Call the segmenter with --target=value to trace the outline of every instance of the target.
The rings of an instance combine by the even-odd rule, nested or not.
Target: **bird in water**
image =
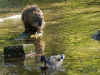
[[[65,57],[64,53],[63,55],[55,55],[48,58],[47,59],[45,55],[42,55],[40,59],[42,63],[43,61],[44,65],[41,67],[42,71],[48,71],[53,73],[55,71],[63,69],[62,68],[63,61]]]

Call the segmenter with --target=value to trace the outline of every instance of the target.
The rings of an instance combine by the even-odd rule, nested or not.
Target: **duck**
[[[44,63],[44,67],[43,65],[42,69],[55,69],[61,67],[62,63],[63,65],[63,61],[65,57],[65,55],[63,54],[61,55],[55,55],[51,56],[48,58],[45,57],[47,56],[43,55],[41,56],[40,61]]]

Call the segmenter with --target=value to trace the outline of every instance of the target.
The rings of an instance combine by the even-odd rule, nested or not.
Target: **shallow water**
[[[0,22],[0,75],[42,75],[42,73],[40,69],[40,66],[43,65],[40,61],[40,56],[41,54],[45,54],[48,57],[53,55],[64,54],[65,56],[63,66],[65,66],[58,71],[57,71],[51,73],[47,73],[47,75],[51,75],[53,73],[53,75],[99,75],[100,73],[100,45],[99,41],[98,41],[91,39],[92,34],[93,34],[98,30],[100,26],[99,27],[100,22],[99,21],[100,17],[100,13],[96,12],[97,11],[98,11],[100,6],[98,5],[88,5],[89,1],[87,1],[87,5],[84,0],[83,2],[65,1],[66,2],[62,2],[58,3],[59,2],[51,3],[43,3],[45,4],[38,3],[38,6],[42,9],[45,16],[45,19],[46,25],[44,29],[43,37],[38,39],[25,40],[19,41],[15,41],[14,39],[18,37],[24,30],[24,26],[21,20],[6,20],[2,22]],[[25,52],[26,54],[25,58],[15,59],[17,60],[11,61],[6,61],[4,57],[3,50],[4,47],[7,46],[13,45],[17,45],[19,44],[32,44],[36,45],[34,47],[26,48]],[[21,12],[20,8],[16,8],[16,10],[16,11],[20,11],[19,12],[11,12],[15,10],[15,8],[10,8],[12,10],[10,11],[3,11],[7,13],[1,13],[1,15],[0,15],[2,18],[6,18],[15,14],[16,15],[21,14]],[[34,49],[37,53],[37,54],[34,53]],[[44,7],[47,6],[49,7]]]

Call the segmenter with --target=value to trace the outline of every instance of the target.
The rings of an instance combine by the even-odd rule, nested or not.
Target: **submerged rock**
[[[95,33],[93,34],[92,38],[96,40],[100,40],[100,29]]]

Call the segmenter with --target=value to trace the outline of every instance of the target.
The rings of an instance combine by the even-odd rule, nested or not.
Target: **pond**
[[[50,74],[57,75],[99,75],[100,73],[100,45],[99,41],[97,41],[91,38],[91,37],[99,28],[100,20],[99,22],[100,16],[100,9],[99,1],[95,2],[87,0],[73,1],[75,0],[64,0],[56,2],[55,0],[54,2],[52,1],[50,2],[45,0],[45,2],[37,2],[36,0],[36,3],[40,8],[43,11],[45,19],[46,25],[44,29],[43,30],[43,37],[38,39],[39,38],[29,41],[31,40],[26,41],[28,40],[17,41],[13,39],[17,38],[24,30],[24,25],[21,20],[21,17],[20,19],[22,9],[28,5],[34,3],[34,2],[23,2],[24,0],[21,0],[23,3],[19,2],[14,3],[14,5],[13,6],[12,2],[7,2],[7,5],[2,6],[0,9],[1,9],[0,12],[0,75],[43,75],[43,74],[40,69],[40,67],[42,64],[39,60],[40,57],[39,54],[34,54],[34,49],[38,49],[39,48],[43,51],[41,52],[47,56],[45,57],[51,57],[49,56],[63,54],[65,55],[65,58],[63,64],[63,69],[54,72],[52,71],[51,73],[47,73],[47,75],[52,75]],[[34,46],[29,49],[25,50],[26,55],[25,58],[16,59],[15,61],[5,61],[4,55],[3,52],[5,46],[8,46],[22,44],[34,44],[34,43],[38,45],[38,46],[34,48]],[[16,16],[17,14],[17,18],[15,17],[13,18],[12,16]],[[28,0],[31,1],[33,0]]]

